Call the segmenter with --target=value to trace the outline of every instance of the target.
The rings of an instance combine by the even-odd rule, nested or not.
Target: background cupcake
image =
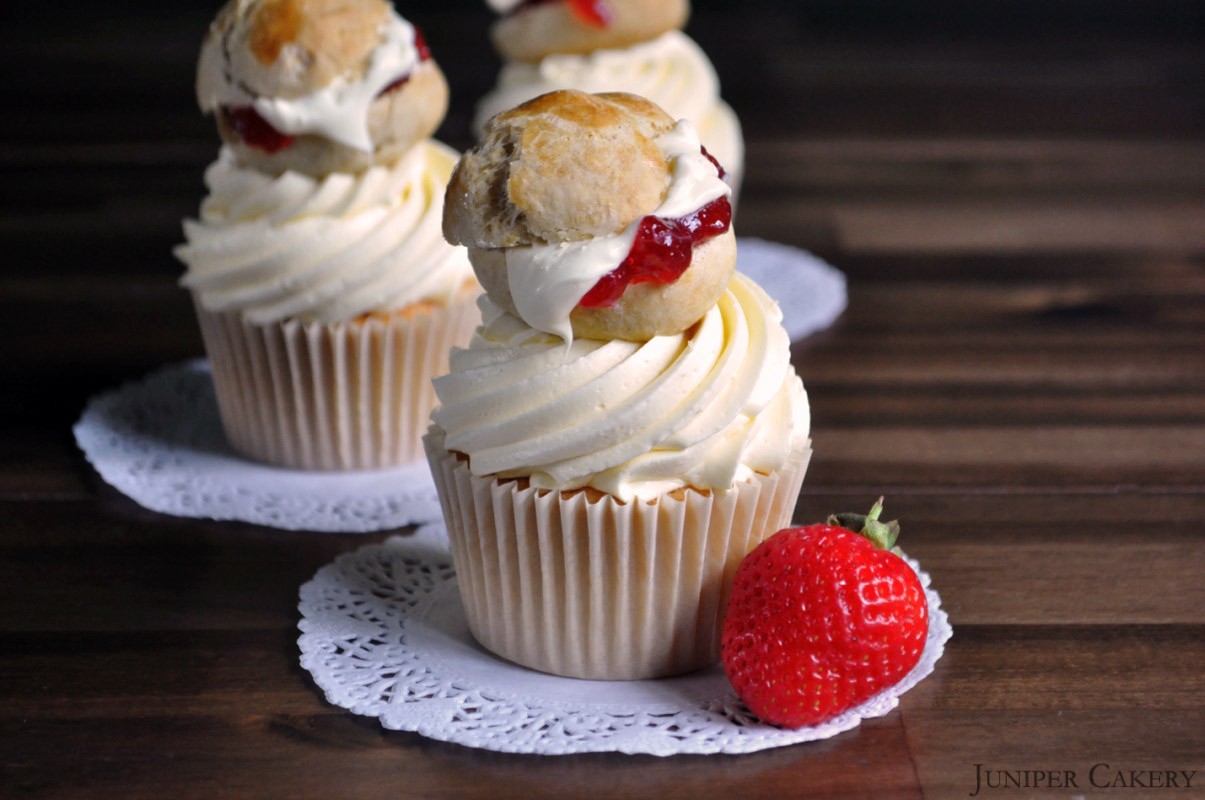
[[[675,118],[693,121],[703,144],[724,168],[727,180],[736,190],[743,174],[744,145],[740,124],[733,110],[720,98],[720,82],[710,61],[698,45],[681,30],[690,13],[689,0],[556,0],[552,2],[525,2],[521,0],[490,0],[490,5],[501,14],[490,30],[494,45],[504,60],[495,88],[478,102],[474,127],[480,133],[489,117],[551,90],[573,88],[593,93],[615,91],[634,93],[654,101]]]
[[[449,347],[467,341],[478,318],[474,302],[478,289],[463,249],[448,245],[439,233],[444,190],[458,153],[429,138],[447,111],[448,87],[418,31],[382,0],[233,0],[220,11],[203,42],[196,86],[201,109],[215,115],[224,147],[204,176],[208,191],[198,219],[184,222],[186,241],[175,252],[188,268],[181,283],[191,290],[212,368],[223,423],[232,446],[249,457],[293,468],[334,470],[387,467],[421,458],[421,436],[433,400],[430,377],[445,370]]]
[[[736,274],[727,187],[702,151],[693,128],[640,97],[565,91],[545,95],[491,120],[482,142],[463,157],[449,185],[444,230],[451,240],[467,244],[489,294],[480,300],[484,322],[468,347],[452,353],[449,375],[435,379],[439,401],[426,445],[448,526],[470,629],[485,647],[518,663],[557,674],[600,679],[647,678],[689,671],[714,663],[727,590],[737,563],[757,543],[789,522],[810,454],[807,397],[790,363],[789,342],[777,305],[749,279]],[[582,307],[602,286],[603,305]],[[667,265],[679,261],[684,249],[686,266],[676,274]]]

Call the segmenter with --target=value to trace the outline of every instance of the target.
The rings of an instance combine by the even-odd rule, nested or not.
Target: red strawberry
[[[867,516],[842,515],[822,524],[784,529],[765,540],[742,561],[736,572],[722,635],[722,658],[725,671],[740,698],[764,721],[787,727],[814,726],[858,705],[901,680],[919,661],[928,632],[928,606],[923,588],[914,570],[892,550],[899,525],[877,521],[883,505],[881,497]]]

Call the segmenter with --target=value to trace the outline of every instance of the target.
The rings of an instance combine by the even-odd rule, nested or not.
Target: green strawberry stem
[[[864,515],[850,512],[832,515],[828,519],[828,524],[842,527],[851,530],[864,536],[881,549],[890,550],[894,548],[900,532],[898,521],[882,522],[878,520],[883,508],[884,497],[880,497],[871,508],[869,513]]]

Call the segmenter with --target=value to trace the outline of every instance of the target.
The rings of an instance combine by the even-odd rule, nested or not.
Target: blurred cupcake
[[[474,302],[479,291],[464,250],[445,243],[439,229],[445,188],[459,154],[430,137],[446,114],[448,87],[418,31],[382,0],[231,0],[218,14],[202,46],[196,86],[201,109],[215,115],[224,147],[204,176],[208,192],[197,219],[184,222],[186,242],[174,251],[188,268],[181,283],[191,291],[211,365],[224,427],[234,449],[251,458],[287,467],[316,470],[372,469],[421,459],[421,439],[434,398],[429,378],[447,370],[447,350],[468,340],[479,318]]]
[[[517,663],[559,675],[597,679],[651,678],[696,670],[717,660],[720,624],[733,572],[745,553],[790,521],[811,451],[806,393],[790,362],[789,342],[777,305],[748,278],[734,273],[735,255],[727,187],[703,153],[693,127],[636,96],[565,91],[548,94],[492,119],[480,144],[464,155],[449,185],[443,228],[451,241],[465,244],[488,294],[480,300],[484,321],[468,347],[452,353],[450,373],[435,380],[439,402],[425,443],[449,531],[469,628],[486,648]]]
[[[494,89],[478,102],[474,125],[479,133],[491,116],[551,90],[571,88],[593,93],[616,91],[636,94],[654,101],[676,119],[688,119],[695,125],[704,146],[726,171],[725,179],[737,190],[743,174],[744,144],[739,121],[730,107],[720,97],[720,86],[714,67],[699,46],[681,31],[690,13],[689,0],[488,0],[500,15],[490,32],[496,48],[505,61]]]

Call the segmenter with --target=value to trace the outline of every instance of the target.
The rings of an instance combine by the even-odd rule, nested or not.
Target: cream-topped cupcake
[[[446,517],[470,628],[483,645],[506,658],[547,672],[586,678],[645,678],[684,672],[711,664],[718,657],[718,631],[733,570],[751,547],[789,523],[810,454],[807,395],[790,362],[790,343],[777,306],[752,280],[735,273],[730,221],[721,213],[729,192],[688,125],[639,97],[566,91],[548,94],[493,119],[481,144],[464,155],[450,184],[443,228],[452,241],[464,242],[489,294],[480,300],[484,321],[468,347],[452,353],[449,374],[434,381],[439,399],[426,445]],[[602,320],[581,304],[592,296],[605,297]],[[675,278],[665,266],[679,260],[684,246],[687,264]],[[671,233],[650,239],[645,231],[663,227]],[[697,267],[704,279],[690,282]]]
[[[429,378],[446,370],[448,348],[466,342],[479,318],[474,304],[478,288],[464,250],[444,242],[440,229],[445,186],[459,154],[429,137],[445,115],[448,88],[418,31],[382,0],[232,0],[219,14],[202,46],[197,89],[202,109],[215,114],[224,147],[204,176],[208,191],[198,218],[184,223],[186,242],[175,250],[188,269],[180,282],[192,292],[212,368],[223,422],[232,445],[246,456],[284,466],[309,469],[366,469],[397,465],[422,456],[420,440],[434,398]]]
[[[690,12],[688,0],[559,0],[535,2],[516,0],[490,0],[490,4],[500,15],[492,29],[492,38],[504,61],[494,89],[478,102],[474,125],[479,133],[491,116],[549,91],[571,88],[593,93],[614,91],[632,93],[652,100],[676,118],[692,121],[705,147],[723,165],[728,183],[737,188],[743,175],[744,145],[740,124],[731,107],[721,99],[719,81],[713,65],[698,45],[681,30]]]

